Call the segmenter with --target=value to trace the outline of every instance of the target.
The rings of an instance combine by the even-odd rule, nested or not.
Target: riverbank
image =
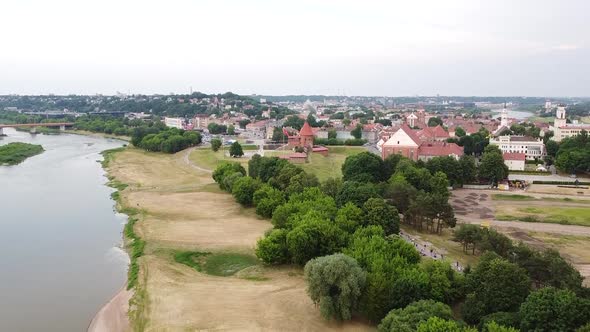
[[[133,294],[132,291],[127,290],[125,286],[106,304],[102,307],[92,320],[87,330],[89,332],[116,332],[121,331],[121,332],[129,330],[129,317],[128,319],[129,302]]]
[[[107,168],[110,179],[129,186],[119,192],[118,199],[123,210],[130,209],[136,212],[134,216],[137,220],[132,226],[134,232],[145,244],[140,256],[135,259],[138,265],[137,277],[129,313],[130,329],[139,331],[186,330],[267,330],[296,331],[305,330],[338,331],[373,331],[374,327],[358,321],[339,323],[324,320],[306,293],[302,269],[294,266],[267,267],[258,262],[229,276],[208,275],[207,267],[202,271],[175,261],[175,252],[208,252],[213,257],[227,256],[254,257],[255,242],[272,226],[268,220],[258,218],[252,209],[242,208],[231,196],[221,191],[211,178],[211,170],[193,167],[193,159],[186,156],[193,150],[187,150],[174,154],[152,153],[130,147],[110,155]]]

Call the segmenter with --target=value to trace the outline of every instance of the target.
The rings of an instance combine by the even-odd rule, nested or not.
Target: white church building
[[[590,124],[581,124],[576,122],[567,124],[566,110],[564,105],[559,105],[556,112],[556,116],[553,127],[550,127],[554,134],[552,139],[558,142],[566,138],[572,137],[580,134],[582,130],[590,132]]]

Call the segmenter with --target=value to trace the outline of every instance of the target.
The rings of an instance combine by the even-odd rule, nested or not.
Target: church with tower
[[[558,105],[556,112],[556,116],[552,127],[550,127],[554,134],[552,138],[554,141],[559,142],[566,138],[572,137],[578,135],[583,131],[590,132],[590,124],[583,124],[575,122],[576,123],[567,123],[566,109],[565,105]]]

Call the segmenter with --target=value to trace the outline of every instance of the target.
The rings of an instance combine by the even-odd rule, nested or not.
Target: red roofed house
[[[458,160],[463,154],[463,148],[453,143],[437,141],[431,138],[437,136],[424,136],[422,138],[406,124],[403,124],[382,146],[381,150],[383,159],[392,154],[399,154],[412,160],[416,161],[420,159],[425,160],[440,156],[452,156]]]
[[[449,133],[440,125],[435,126],[437,127],[425,127],[417,132],[418,137],[422,140],[425,141],[444,141],[450,137]]]
[[[505,165],[507,166],[509,170],[524,171],[525,169],[526,154],[524,153],[503,153],[503,157]]]

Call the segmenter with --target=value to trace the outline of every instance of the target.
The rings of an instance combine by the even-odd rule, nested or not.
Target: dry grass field
[[[175,155],[148,153],[134,149],[127,149],[116,154],[109,166],[109,174],[117,180],[130,185],[120,193],[122,206],[141,210],[140,219],[135,225],[135,232],[147,241],[145,253],[140,259],[139,284],[135,292],[132,325],[135,330],[154,331],[211,331],[230,330],[253,331],[372,331],[376,328],[360,322],[350,322],[343,324],[325,321],[307,295],[301,269],[293,267],[277,268],[267,268],[261,265],[252,266],[231,276],[221,277],[205,274],[185,265],[175,262],[169,252],[187,250],[227,253],[239,253],[252,255],[256,241],[272,226],[269,221],[260,219],[249,209],[244,209],[235,202],[231,196],[218,190],[212,180],[210,173],[192,168],[186,161],[182,152]]]

